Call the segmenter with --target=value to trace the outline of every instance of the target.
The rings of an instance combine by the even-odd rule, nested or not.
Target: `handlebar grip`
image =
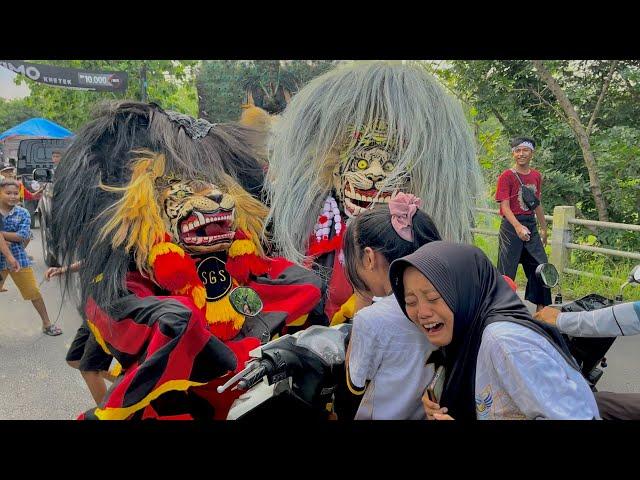
[[[246,390],[252,387],[261,381],[263,377],[267,374],[267,367],[264,363],[261,366],[251,372],[245,377],[240,380],[237,385],[237,389]]]

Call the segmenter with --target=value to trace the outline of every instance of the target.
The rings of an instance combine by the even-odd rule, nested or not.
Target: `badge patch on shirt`
[[[491,385],[487,385],[487,386],[480,394],[475,396],[476,408],[478,419],[485,419],[488,417],[490,408],[493,404],[493,398],[492,394]]]
[[[218,300],[228,293],[232,285],[231,278],[225,267],[225,262],[214,254],[207,257],[203,257],[197,266],[197,272],[207,292],[207,300],[212,301]]]

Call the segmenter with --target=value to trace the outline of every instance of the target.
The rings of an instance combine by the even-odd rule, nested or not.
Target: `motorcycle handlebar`
[[[263,377],[269,373],[270,369],[270,362],[261,361],[259,367],[250,372],[237,383],[237,388],[241,390],[247,390],[249,389],[261,381]]]

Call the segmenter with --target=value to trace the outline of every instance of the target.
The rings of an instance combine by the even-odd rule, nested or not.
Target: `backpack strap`
[[[520,184],[520,185],[524,187],[524,185],[519,175],[516,171],[515,169],[510,169],[514,174],[518,180]]]

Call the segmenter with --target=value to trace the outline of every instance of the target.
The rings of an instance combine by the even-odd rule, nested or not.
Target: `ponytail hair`
[[[418,209],[412,219],[412,241],[408,241],[400,237],[394,228],[391,221],[391,213],[388,204],[381,204],[370,210],[366,210],[352,219],[346,231],[343,246],[345,261],[345,272],[348,280],[356,291],[365,292],[369,290],[357,272],[357,268],[361,263],[364,250],[367,247],[382,254],[389,264],[393,261],[414,252],[422,246],[428,243],[441,240],[440,234],[431,217],[422,210]]]

